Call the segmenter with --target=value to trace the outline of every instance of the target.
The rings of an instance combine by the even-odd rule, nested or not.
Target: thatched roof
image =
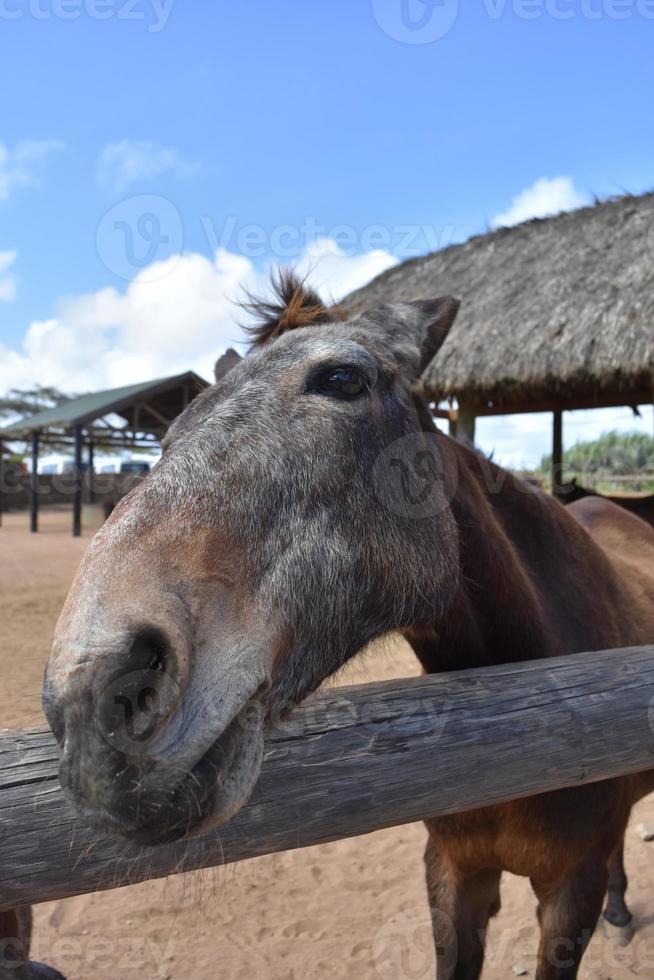
[[[492,410],[519,410],[601,404],[631,404],[654,400],[654,193],[637,197],[627,196],[547,219],[535,219],[513,228],[501,229],[392,268],[345,299],[343,306],[354,311],[386,302],[432,297],[449,292],[462,299],[460,314],[438,354],[425,371],[424,382],[435,398],[453,396]]]

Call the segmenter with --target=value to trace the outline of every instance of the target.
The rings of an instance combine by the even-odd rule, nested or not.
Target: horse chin
[[[256,702],[256,711],[252,711],[255,702],[248,702],[222,735],[193,769],[193,777],[207,784],[213,791],[208,813],[183,836],[191,836],[221,826],[234,816],[248,800],[259,778],[264,752],[264,729],[260,703]]]
[[[131,820],[124,816],[119,805],[109,811],[98,811],[78,804],[74,807],[81,818],[96,829],[140,845],[153,846],[168,844],[193,837],[221,826],[237,813],[249,798],[259,777],[263,757],[264,739],[260,705],[248,702],[194,767],[173,787],[167,786],[163,772],[158,786],[150,786],[147,793],[139,802],[139,820]]]

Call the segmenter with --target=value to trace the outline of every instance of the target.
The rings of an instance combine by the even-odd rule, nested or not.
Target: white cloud
[[[154,141],[125,139],[121,141],[107,145],[102,149],[97,162],[97,176],[101,186],[122,193],[133,183],[141,181],[151,181],[166,173],[178,178],[186,178],[194,175],[200,168],[200,164],[188,160],[174,147],[166,147]]]
[[[16,298],[16,281],[14,276],[7,273],[16,258],[17,254],[16,250],[0,251],[0,301],[11,302]]]
[[[244,341],[239,325],[242,315],[236,304],[245,287],[260,294],[267,289],[268,272],[257,269],[249,259],[220,249],[211,258],[195,253],[177,255],[144,270],[121,292],[112,287],[66,299],[51,318],[31,322],[18,349],[0,344],[0,392],[36,383],[52,384],[70,392],[82,392],[131,383],[193,369],[210,380],[214,361],[226,347]],[[551,445],[551,417],[546,413],[478,419],[477,443],[503,466],[536,467]],[[297,264],[301,273],[310,273],[310,280],[326,299],[338,299],[398,261],[389,253],[378,251],[347,257],[332,240],[324,239],[309,246]],[[565,413],[564,438],[567,447],[579,438],[593,438],[606,429],[652,431],[651,408],[640,421],[627,409],[616,408],[589,412]],[[15,253],[0,253],[0,272],[9,269]]]
[[[492,222],[493,227],[515,225],[533,218],[549,216],[581,207],[589,203],[588,197],[575,188],[573,181],[570,177],[563,176],[552,179],[545,177],[539,179],[531,186],[516,196],[508,210],[495,216]]]
[[[63,144],[53,140],[35,141],[27,140],[16,143],[12,150],[0,141],[0,200],[6,200],[15,189],[21,186],[35,185],[39,184],[39,165],[49,156],[62,148]]]
[[[324,300],[338,301],[376,276],[397,263],[398,259],[386,251],[378,249],[359,255],[347,255],[333,239],[323,237],[316,240],[307,247],[304,254],[295,267],[301,275],[307,275],[314,286],[321,294]]]
[[[219,248],[211,259],[195,252],[175,256],[141,271],[122,293],[112,287],[63,300],[54,317],[33,322],[27,329],[19,350],[0,345],[0,391],[32,383],[53,384],[73,393],[132,383],[193,369],[209,380],[215,359],[226,347],[244,340],[239,324],[243,316],[237,305],[244,288],[258,293],[265,292],[268,280],[268,270],[258,270],[249,259]],[[313,268],[312,280],[325,296],[339,298],[397,261],[390,254],[377,251],[348,258],[333,243],[326,240],[309,248],[299,263],[300,271]]]

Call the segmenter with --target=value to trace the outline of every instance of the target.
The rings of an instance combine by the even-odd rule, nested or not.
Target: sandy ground
[[[351,980],[426,980],[435,974],[422,872],[423,828],[417,824],[340,842],[256,859],[239,865],[47,904],[37,907],[34,947],[36,957],[57,966],[72,980],[157,980],[310,980],[316,978]],[[0,534],[0,724],[6,728],[44,723],[38,702],[41,677],[57,615],[88,538],[72,539],[69,512],[47,511],[42,514],[42,534],[30,536],[25,515],[5,515]],[[638,929],[628,948],[616,947],[598,931],[587,953],[580,976],[603,980],[654,976],[654,844],[645,844],[631,828],[627,845],[627,867],[630,878],[629,898]],[[533,978],[536,946],[535,904],[526,881],[506,875],[502,887],[503,909],[489,931],[484,980],[502,980],[515,975],[513,967],[523,967]],[[392,651],[352,670],[345,682],[417,673],[410,651],[398,643]],[[654,798],[639,805],[632,820],[654,824]]]

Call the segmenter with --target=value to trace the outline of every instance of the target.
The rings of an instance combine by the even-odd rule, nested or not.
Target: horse
[[[223,824],[247,801],[260,773],[265,730],[374,640],[397,632],[406,637],[427,673],[650,643],[654,640],[654,529],[598,497],[567,507],[436,429],[419,377],[456,318],[459,302],[451,297],[384,305],[351,318],[323,305],[316,293],[291,272],[275,278],[273,299],[250,303],[252,344],[249,353],[187,407],[165,436],[162,458],[143,482],[122,500],[89,545],[59,620],[42,690],[44,711],[61,748],[60,783],[78,815],[93,826],[142,845],[165,844]],[[604,917],[619,927],[630,923],[621,847],[632,804],[654,789],[654,771],[551,792],[470,812],[427,820],[426,872],[439,980],[476,980],[483,968],[485,929],[499,908],[502,871],[528,876],[538,899],[540,929],[537,980],[572,980],[609,892]]]
[[[570,482],[561,484],[556,493],[563,502],[570,503],[589,497],[599,497],[608,500],[641,518],[654,528],[654,494],[639,495],[633,494],[602,494],[580,485],[574,477]]]
[[[29,959],[32,928],[32,914],[30,906],[22,906],[0,913],[0,980],[66,980],[59,972],[44,964]]]

